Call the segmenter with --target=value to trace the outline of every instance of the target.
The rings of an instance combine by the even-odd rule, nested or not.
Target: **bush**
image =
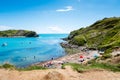
[[[104,55],[100,58],[103,60],[113,57],[112,56],[109,52],[109,54],[102,54]]]
[[[75,36],[71,42],[71,43],[79,46],[83,46],[86,42],[84,38],[85,37],[79,36]]]
[[[10,69],[15,69],[15,66],[8,63],[6,63],[2,65],[1,68]]]
[[[108,49],[107,49],[101,58],[102,60],[107,59],[112,57],[112,54],[111,56],[112,49],[110,48]]]

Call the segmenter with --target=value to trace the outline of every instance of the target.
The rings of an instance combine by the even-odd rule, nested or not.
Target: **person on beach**
[[[34,55],[34,60],[36,58]]]
[[[53,56],[51,59],[52,60],[54,60]]]
[[[83,58],[82,54],[81,56],[80,54],[80,58]]]
[[[79,62],[83,62],[84,60],[84,59],[83,55],[80,55],[79,59],[80,57]]]

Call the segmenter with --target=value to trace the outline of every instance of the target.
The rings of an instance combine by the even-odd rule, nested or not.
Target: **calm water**
[[[6,62],[8,62],[15,65],[15,66],[20,67],[24,67],[32,64],[38,62],[49,60],[52,58],[57,58],[65,55],[64,49],[61,47],[59,43],[63,41],[63,40],[60,39],[69,36],[66,34],[40,34],[40,37],[36,38],[0,38],[0,60],[0,64],[2,64]],[[1,46],[3,43],[7,43],[7,46]]]

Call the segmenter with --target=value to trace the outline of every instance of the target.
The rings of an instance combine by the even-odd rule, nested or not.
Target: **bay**
[[[39,37],[35,38],[22,38],[18,37],[14,38],[0,38],[0,64],[9,63],[15,65],[17,67],[25,67],[38,62],[42,62],[44,61],[51,60],[51,58],[57,58],[61,57],[65,55],[65,51],[64,50],[60,45],[61,41],[62,42],[64,41],[60,38],[64,38],[68,36],[68,34],[40,34]],[[6,46],[2,46],[4,43],[7,44]]]

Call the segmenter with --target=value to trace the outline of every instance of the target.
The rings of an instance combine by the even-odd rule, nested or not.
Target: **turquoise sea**
[[[64,38],[68,36],[68,34],[40,34],[39,37],[35,38],[19,38],[21,37],[15,38],[0,38],[0,64],[3,64],[7,62],[12,64],[18,67],[25,67],[30,65],[34,63],[50,60],[52,59],[50,58],[54,58],[54,59],[65,55],[65,51],[64,50],[60,45],[61,41],[62,42],[64,41],[60,38]],[[2,46],[3,42],[4,43],[8,44],[6,46]]]

